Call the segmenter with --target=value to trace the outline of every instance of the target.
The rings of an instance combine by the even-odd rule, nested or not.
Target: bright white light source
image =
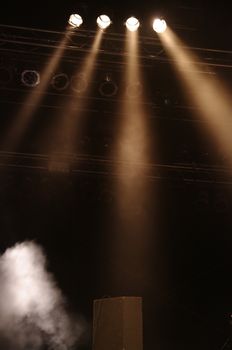
[[[72,14],[69,19],[69,21],[68,21],[71,26],[75,28],[78,27],[80,27],[83,22],[83,20],[81,16],[77,14]]]
[[[140,24],[138,19],[134,17],[131,17],[127,19],[126,24],[127,29],[131,31],[136,31],[138,28]]]
[[[110,18],[106,15],[100,15],[97,19],[97,23],[100,28],[102,29],[106,29],[111,23],[111,22]]]
[[[162,33],[166,30],[167,26],[166,21],[162,19],[156,18],[153,22],[153,27],[154,31],[156,31],[158,33]]]

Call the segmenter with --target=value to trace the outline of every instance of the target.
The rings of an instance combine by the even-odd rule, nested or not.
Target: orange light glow
[[[141,83],[141,89],[143,88],[142,79],[140,72],[138,60],[138,32],[127,31],[126,42],[126,49],[127,57],[125,77],[125,87],[119,112],[120,114],[120,120],[117,132],[117,138],[114,156],[116,160],[115,171],[117,175],[115,181],[116,205],[115,211],[116,215],[116,221],[114,226],[115,232],[112,249],[113,263],[112,272],[114,289],[123,286],[128,292],[132,287],[140,293],[145,288],[145,284],[149,281],[150,270],[149,263],[149,255],[150,239],[149,234],[151,226],[149,211],[151,184],[147,176],[149,167],[151,147],[147,113],[143,104],[144,100],[143,90],[134,98],[128,98],[126,87],[135,84]]]
[[[232,121],[231,117],[232,111],[232,106],[231,97],[229,93],[223,85],[215,75],[210,75],[203,74],[199,68],[202,64],[196,54],[190,52],[172,30],[169,28],[159,37],[168,53],[173,60],[175,67],[181,79],[185,89],[186,94],[190,101],[195,106],[200,117],[204,119],[207,123],[205,123],[207,133],[209,133],[212,137],[215,149],[220,149],[228,157],[230,165],[232,165],[232,150],[231,127]]]
[[[15,150],[17,147],[28,127],[34,113],[39,106],[42,99],[53,74],[58,65],[73,31],[70,27],[65,32],[64,36],[59,45],[53,54],[50,60],[45,67],[43,71],[40,75],[40,84],[31,91],[24,102],[22,107],[17,114],[14,119],[12,124],[7,132],[2,144],[2,148],[8,150]]]
[[[74,89],[74,94],[65,101],[61,115],[57,117],[57,123],[51,139],[52,144],[50,145],[51,163],[49,167],[52,169],[53,165],[51,164],[56,164],[60,157],[61,153],[71,154],[78,151],[76,148],[76,141],[79,140],[83,126],[84,121],[82,117],[83,112],[86,107],[86,101],[85,97],[87,97],[90,91],[91,85],[91,81],[93,74],[94,66],[101,42],[103,34],[103,30],[99,29],[94,40],[91,50],[88,54],[83,63],[74,76],[77,81],[81,76],[84,81],[83,88]]]

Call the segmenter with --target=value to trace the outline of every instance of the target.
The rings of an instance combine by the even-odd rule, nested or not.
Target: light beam
[[[186,47],[172,30],[169,27],[164,34],[160,35],[160,39],[168,53],[172,59],[178,74],[182,81],[186,95],[191,103],[196,107],[196,111],[205,122],[206,132],[212,136],[212,147],[215,146],[215,151],[220,149],[228,158],[229,164],[232,167],[232,141],[231,137],[232,119],[232,105],[230,93],[216,76],[203,74],[199,68],[208,66],[202,64],[196,54],[187,49]]]
[[[50,83],[51,77],[59,63],[64,51],[71,36],[73,32],[72,28],[68,28],[65,33],[63,38],[60,43],[58,47],[55,51],[50,60],[45,67],[41,75],[39,89],[33,89],[27,98],[23,105],[21,109],[15,117],[3,141],[2,145],[2,149],[9,151],[15,150],[23,136],[28,127],[31,120],[33,114],[39,106],[42,99],[49,83]]]
[[[116,221],[114,225],[115,229],[115,233],[112,246],[113,266],[112,270],[113,282],[116,289],[120,286],[127,292],[135,291],[140,292],[144,291],[145,286],[149,283],[150,274],[149,261],[151,254],[149,253],[150,241],[149,233],[151,228],[151,213],[149,208],[151,188],[151,184],[148,178],[149,165],[151,157],[151,138],[149,132],[148,119],[144,104],[144,96],[142,91],[136,98],[129,98],[126,94],[126,86],[135,84],[142,81],[138,60],[138,32],[127,31],[126,38],[126,51],[127,55],[124,96],[122,98],[122,104],[120,110],[120,122],[117,132],[117,141],[115,147],[115,151],[113,155],[116,161],[115,171],[116,173],[115,183],[116,203],[115,213]]]
[[[86,104],[85,96],[86,98],[90,92],[91,85],[91,81],[93,77],[93,72],[97,54],[100,46],[103,34],[103,30],[99,29],[95,37],[92,47],[90,51],[84,60],[82,65],[74,75],[74,80],[80,76],[84,77],[86,84],[86,89],[76,89],[71,97],[69,97],[64,105],[64,107],[60,116],[57,116],[57,125],[55,125],[55,129],[51,138],[50,151],[50,155],[51,159],[49,167],[51,169],[53,168],[53,164],[59,163],[60,153],[72,154],[79,151],[76,148],[76,142],[80,137],[83,126],[83,122],[82,113],[85,108]]]
[[[31,91],[24,102],[22,107],[13,119],[12,124],[7,131],[2,144],[2,149],[9,151],[14,151],[17,147],[28,127],[32,119],[32,117],[39,105],[42,99],[53,74],[58,65],[69,40],[74,30],[68,27],[63,38],[51,58],[44,68],[44,69],[40,76],[40,84]]]

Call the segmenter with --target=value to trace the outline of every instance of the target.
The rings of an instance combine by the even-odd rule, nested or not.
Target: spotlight
[[[100,28],[102,29],[106,29],[111,23],[111,22],[110,18],[106,15],[100,15],[97,19],[97,23]]]
[[[21,75],[21,81],[23,84],[24,85],[28,87],[33,87],[37,86],[40,82],[40,75],[37,71],[33,70],[24,70]]]
[[[108,97],[112,97],[112,96],[116,95],[117,91],[118,91],[118,87],[115,82],[110,78],[112,77],[107,76],[104,81],[100,84],[99,91],[102,96]]]
[[[158,32],[156,33],[161,33],[165,32],[165,31],[167,27],[166,21],[162,19],[157,18],[155,19],[154,19],[153,23],[153,27],[154,31]]]
[[[73,14],[69,17],[69,21],[68,21],[71,26],[75,28],[76,28],[80,27],[83,22],[83,20],[81,16],[77,14]]]
[[[126,22],[126,26],[129,31],[133,31],[132,32],[137,30],[140,24],[138,19],[134,17],[129,17],[131,18],[128,18]]]
[[[51,84],[55,90],[61,91],[66,89],[68,86],[70,82],[68,77],[67,74],[63,73],[55,74],[51,81]]]
[[[71,81],[71,85],[72,89],[78,93],[83,93],[86,89],[88,85],[85,75],[86,74],[80,73],[79,74],[72,77]]]

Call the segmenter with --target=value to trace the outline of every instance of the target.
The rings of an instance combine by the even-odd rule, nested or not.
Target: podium
[[[126,297],[121,297],[107,298],[94,300],[93,311],[93,350],[143,350],[142,303],[142,298],[138,297]]]

